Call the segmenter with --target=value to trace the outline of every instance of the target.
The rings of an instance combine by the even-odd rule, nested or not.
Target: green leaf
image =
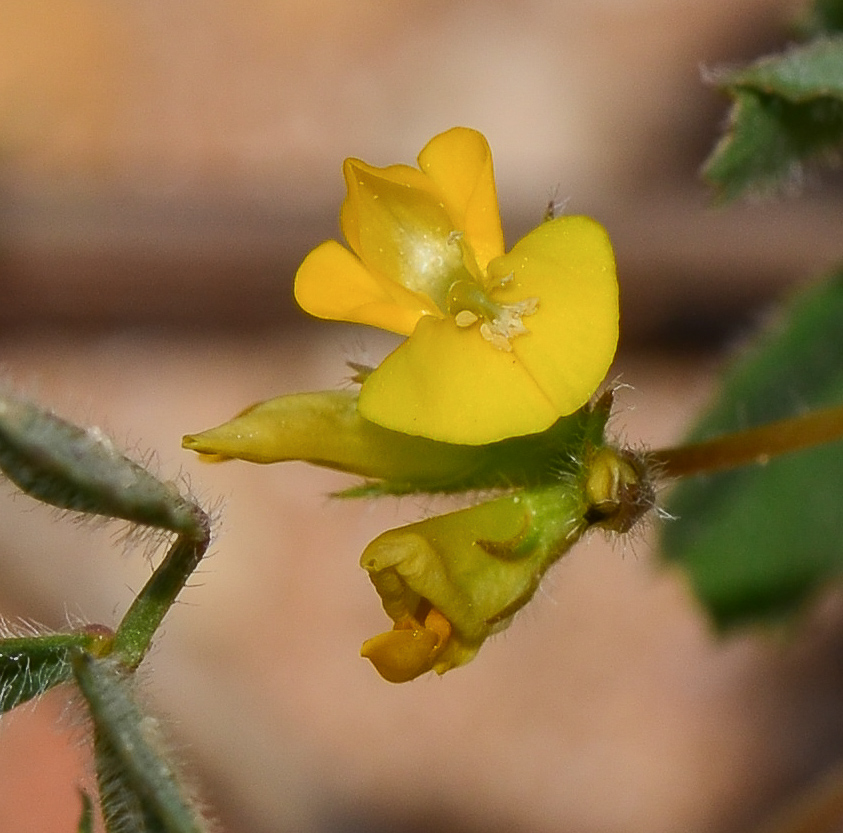
[[[695,592],[718,626],[724,629],[751,620],[784,618],[800,608],[823,586],[843,573],[843,441],[779,457],[765,464],[684,480],[671,493],[665,509],[676,519],[665,522],[662,532],[663,555],[685,571]],[[810,409],[843,404],[843,271],[796,297],[782,318],[725,374],[718,400],[693,432],[693,442],[803,413]]]
[[[161,482],[141,466],[125,457],[103,433],[94,428],[84,429],[62,419],[32,403],[4,392],[0,397],[0,470],[25,493],[41,501],[63,509],[122,519],[178,532],[196,530],[195,507],[182,497],[174,485]]]
[[[718,188],[723,198],[731,199],[749,190],[764,191],[799,178],[803,162],[819,159],[831,160],[843,142],[843,37],[837,36],[819,40],[781,54],[764,58],[745,68],[715,75],[715,82],[734,99],[729,126],[704,167],[704,176]]]
[[[70,651],[91,647],[97,637],[84,633],[50,634],[0,639],[0,713],[4,713],[33,698],[42,695],[51,688],[72,679]]]
[[[800,31],[806,36],[813,36],[843,32],[843,0],[816,0],[799,27]]]
[[[206,826],[179,786],[174,768],[154,746],[152,722],[140,712],[130,693],[130,683],[124,672],[112,661],[98,659],[78,651],[73,658],[73,669],[80,689],[88,704],[94,728],[94,751],[101,803],[108,832],[132,830],[136,833],[204,833]]]

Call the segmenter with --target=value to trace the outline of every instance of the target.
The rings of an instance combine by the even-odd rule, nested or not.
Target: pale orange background
[[[654,560],[652,521],[625,543],[592,536],[552,571],[534,604],[464,670],[402,686],[386,685],[357,654],[361,642],[388,624],[357,560],[364,544],[380,531],[442,506],[428,499],[340,504],[324,497],[348,479],[304,466],[203,465],[179,448],[180,435],[219,423],[253,401],[282,393],[343,384],[346,359],[378,360],[390,341],[376,333],[304,321],[289,299],[295,264],[318,241],[336,234],[343,157],[354,154],[376,164],[410,160],[432,134],[458,123],[481,128],[493,146],[506,233],[511,243],[541,216],[550,198],[599,217],[616,242],[623,297],[623,341],[614,375],[627,384],[613,428],[631,445],[656,446],[676,441],[711,390],[716,369],[774,297],[839,258],[840,197],[832,188],[810,188],[802,198],[714,211],[696,173],[725,115],[724,102],[700,83],[700,68],[782,47],[796,2],[655,0],[480,2],[61,2],[0,0],[0,363],[9,382],[81,422],[99,424],[129,449],[154,453],[162,476],[183,478],[222,518],[212,553],[173,612],[142,674],[142,696],[171,729],[173,746],[194,771],[198,789],[231,831],[480,831],[656,833],[739,830],[767,815],[843,753],[841,654],[843,604],[831,590],[792,638],[754,632],[718,642],[683,583]],[[111,529],[59,520],[8,489],[0,505],[0,611],[58,627],[80,618],[112,625],[150,572],[142,548],[123,553]],[[0,725],[0,831],[74,830],[77,785],[88,781],[78,726],[58,692]]]

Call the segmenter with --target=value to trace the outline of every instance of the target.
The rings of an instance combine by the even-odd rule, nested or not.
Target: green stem
[[[127,668],[135,668],[142,661],[151,644],[152,638],[180,592],[206,552],[210,542],[210,519],[199,507],[192,507],[196,523],[193,529],[179,535],[160,564],[136,598],[123,618],[114,636],[113,652]]]
[[[658,450],[648,455],[648,460],[658,474],[666,478],[675,478],[716,471],[752,464],[764,464],[774,457],[843,438],[843,405],[811,412],[802,416],[785,419],[747,430],[728,434],[698,443]]]
[[[98,660],[81,651],[73,657],[73,669],[80,690],[87,703],[93,725],[95,763],[103,821],[107,831],[141,831],[165,833],[205,833],[207,829],[197,811],[179,784],[175,769],[156,747],[155,733],[150,731],[149,719],[142,714],[135,703],[127,676],[111,662]]]

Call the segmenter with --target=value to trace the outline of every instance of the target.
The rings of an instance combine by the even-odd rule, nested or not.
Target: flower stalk
[[[811,412],[797,417],[784,419],[742,431],[727,434],[703,441],[655,451],[648,453],[648,462],[665,478],[680,478],[702,473],[709,473],[752,464],[764,465],[772,458],[818,445],[843,439],[843,405]]]

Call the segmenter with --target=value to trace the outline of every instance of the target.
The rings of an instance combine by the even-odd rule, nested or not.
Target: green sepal
[[[781,621],[802,608],[823,586],[843,573],[843,441],[793,453],[741,469],[682,480],[670,494],[665,507],[672,519],[664,523],[661,537],[663,556],[685,572],[695,593],[720,629],[756,620]],[[781,319],[724,375],[717,399],[688,439],[698,441],[822,408],[843,404],[843,275],[842,271],[797,296]]]
[[[103,651],[103,637],[98,633],[77,632],[65,634],[48,634],[7,638],[0,640],[0,713],[4,713],[33,698],[40,696],[53,687],[71,680],[73,675],[70,659],[71,652],[82,649],[94,652]]]
[[[749,190],[764,191],[793,180],[803,162],[831,157],[843,145],[843,36],[836,35],[793,48],[782,54],[766,57],[742,69],[714,74],[714,82],[732,97],[734,102],[727,131],[704,166],[704,176],[717,187],[722,198],[730,200]]]
[[[477,446],[444,443],[385,429],[361,417],[357,409],[357,393],[349,391],[328,391],[282,396],[253,406],[225,424],[183,439],[183,446],[217,460],[236,458],[258,463],[268,463],[299,460],[362,476],[371,482],[342,492],[342,496],[353,497],[420,492],[453,492],[551,483],[570,466],[570,459],[587,443],[600,444],[612,401],[611,391],[581,410],[562,418],[544,432]]]
[[[95,764],[100,794],[100,801],[108,833],[129,830],[139,833],[203,833],[207,829],[199,814],[183,793],[173,767],[151,742],[153,728],[149,718],[142,714],[135,703],[130,688],[130,677],[113,661],[97,659],[83,652],[77,652],[73,658],[73,668],[77,683],[88,706],[93,727]]]
[[[4,392],[0,397],[0,470],[25,493],[42,502],[67,510],[110,517],[178,532],[195,529],[194,509],[180,494],[174,485],[160,481],[142,467],[119,452],[109,438],[95,428],[83,429],[30,402]]]

